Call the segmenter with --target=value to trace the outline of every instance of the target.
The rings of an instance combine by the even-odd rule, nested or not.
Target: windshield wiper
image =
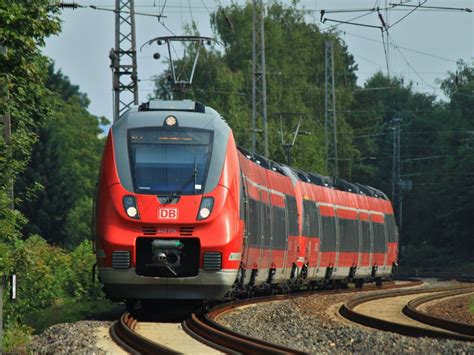
[[[189,178],[181,185],[179,189],[178,189],[173,193],[169,195],[168,196],[164,203],[164,204],[168,204],[172,202],[174,198],[175,198],[181,195],[184,190],[193,180],[194,182],[194,186],[196,180],[198,169],[197,171],[197,166],[195,165],[193,172]],[[195,192],[195,187],[194,190]]]

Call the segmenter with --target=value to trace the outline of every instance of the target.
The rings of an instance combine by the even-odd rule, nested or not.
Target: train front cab
[[[220,299],[234,284],[241,260],[243,225],[239,217],[240,177],[234,139],[228,126],[212,109],[206,108],[198,112],[191,110],[133,110],[120,119],[111,129],[104,152],[97,205],[96,231],[97,239],[96,247],[100,279],[108,296],[115,300],[162,299]]]

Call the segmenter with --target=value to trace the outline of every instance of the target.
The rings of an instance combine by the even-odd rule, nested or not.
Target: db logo
[[[178,209],[176,208],[160,208],[158,212],[158,218],[161,219],[177,219],[178,217]]]

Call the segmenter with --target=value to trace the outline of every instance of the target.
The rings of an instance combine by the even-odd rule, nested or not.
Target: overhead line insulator
[[[71,2],[73,3],[66,3],[62,2],[54,5],[52,6],[58,7],[62,9],[63,9],[67,8],[76,9],[80,7],[84,7],[77,3]]]

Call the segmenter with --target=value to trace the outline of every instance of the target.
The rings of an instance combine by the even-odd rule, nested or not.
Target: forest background
[[[388,77],[382,73],[375,74],[361,86],[357,85],[357,64],[337,32],[321,33],[317,25],[304,22],[304,12],[291,6],[274,3],[268,6],[265,22],[270,158],[284,163],[286,158],[279,131],[283,128],[284,140],[289,141],[299,119],[298,115],[280,115],[281,112],[299,112],[305,115],[301,129],[312,134],[298,136],[291,153],[293,165],[301,169],[327,175],[333,172],[325,165],[324,125],[325,41],[331,40],[334,46],[338,129],[339,177],[381,189],[391,197],[394,120],[401,119],[401,166],[403,185],[412,187],[403,191],[403,225],[401,230],[402,266],[435,271],[445,267],[460,272],[474,269],[474,153],[474,68],[460,61],[456,72],[448,73],[438,81],[447,99],[439,102],[434,96],[417,92],[403,77]],[[17,302],[5,302],[5,346],[7,350],[26,342],[30,333],[38,329],[33,319],[38,317],[38,310],[102,299],[100,285],[92,283],[90,273],[95,258],[92,252],[93,235],[91,226],[93,199],[104,140],[103,128],[108,124],[107,118],[92,116],[87,109],[90,99],[40,52],[46,37],[61,33],[59,11],[46,0],[37,0],[35,8],[24,2],[0,2],[0,44],[8,49],[6,54],[0,54],[0,113],[10,112],[12,119],[11,143],[0,137],[0,274],[17,273],[19,286]],[[251,149],[252,27],[252,7],[233,5],[218,9],[211,17],[212,27],[223,48],[207,47],[200,57],[193,86],[187,97],[203,102],[220,112],[232,128],[239,145]],[[155,97],[166,98],[172,93],[167,81],[168,72],[157,76]],[[178,66],[188,66],[193,54],[191,48]],[[8,194],[13,185],[14,201]],[[192,24],[186,31],[195,33]]]

